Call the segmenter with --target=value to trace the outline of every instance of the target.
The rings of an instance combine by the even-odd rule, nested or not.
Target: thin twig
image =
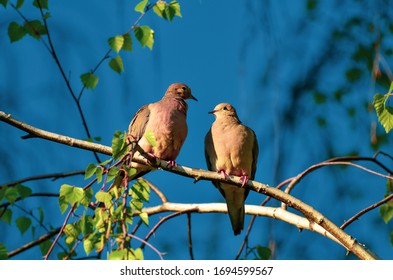
[[[79,170],[75,171],[65,172],[59,173],[55,173],[40,175],[31,176],[18,180],[6,183],[0,185],[0,190],[2,186],[13,186],[19,184],[21,184],[25,182],[52,178],[52,182],[60,178],[63,178],[71,176],[79,175],[83,175],[85,172],[85,170]]]
[[[362,210],[349,219],[342,225],[339,227],[344,230],[346,227],[363,215],[368,212],[378,207],[383,204],[384,204],[393,199],[393,194],[391,194],[382,200]]]
[[[139,241],[143,244],[148,246],[149,247],[154,251],[157,253],[161,260],[163,260],[163,253],[162,253],[152,245],[144,240],[140,238],[139,237],[132,234],[128,234],[126,235],[130,237],[131,238],[133,238]]]

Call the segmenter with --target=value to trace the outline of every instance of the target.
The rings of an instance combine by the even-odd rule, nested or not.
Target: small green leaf
[[[139,198],[134,198],[130,201],[130,205],[132,209],[139,211],[141,211],[143,207],[143,203],[142,200],[138,199]]]
[[[163,14],[165,9],[166,3],[167,2],[163,1],[159,0],[160,1],[157,1],[155,5],[153,7],[153,11],[160,17],[164,18],[164,15]]]
[[[85,73],[80,76],[82,83],[86,88],[94,90],[94,89],[97,85],[99,80],[98,76],[95,75],[91,73]]]
[[[114,160],[117,160],[127,152],[127,149],[125,149],[126,141],[125,136],[125,132],[124,135],[121,131],[117,130],[114,134],[113,138],[112,139],[112,143],[111,148],[112,146],[112,152]]]
[[[8,252],[6,246],[2,243],[0,243],[0,260],[4,260],[8,259]]]
[[[95,196],[97,200],[97,201],[105,203],[105,205],[107,205],[111,204],[112,200],[112,196],[108,193],[103,191],[98,191],[100,192],[97,192]]]
[[[135,257],[136,260],[144,260],[144,257],[143,252],[141,248],[137,248],[137,249],[133,251],[133,253]]]
[[[144,13],[146,5],[147,5],[148,1],[149,0],[142,0],[142,1],[138,3],[135,7],[135,11],[137,12]]]
[[[27,217],[20,217],[15,220],[16,224],[21,233],[22,234],[23,234],[27,231],[31,224],[31,219]]]
[[[93,229],[93,220],[92,216],[91,216],[84,214],[79,221],[79,226],[81,230],[81,233],[84,235],[92,233]]]
[[[93,242],[89,239],[86,239],[83,241],[83,245],[86,255],[89,255],[94,248],[94,246]]]
[[[52,243],[51,240],[47,240],[41,243],[40,244],[39,246],[41,253],[43,256],[46,255],[48,251],[51,246]]]
[[[130,190],[128,194],[134,198],[137,198],[142,201],[147,202],[149,201],[150,195],[150,188],[148,183],[144,180],[137,180],[133,185]]]
[[[120,35],[114,37],[112,37],[108,39],[108,43],[110,47],[118,53],[122,49],[124,42],[124,37]]]
[[[177,1],[173,1],[168,4],[175,9],[175,15],[179,17],[182,17],[180,6],[180,5]]]
[[[85,195],[85,191],[81,188],[77,187],[75,187],[65,184],[63,184],[60,189],[60,197],[64,197],[65,202],[67,202],[71,204],[71,205],[75,203],[81,202]]]
[[[7,208],[1,216],[1,219],[6,223],[10,225],[12,220],[12,210],[8,208]],[[2,213],[1,211],[0,209],[0,213]]]
[[[12,187],[8,187],[5,192],[5,198],[10,204],[14,204],[14,203],[17,199],[19,196],[19,195],[16,189]]]
[[[8,34],[11,43],[18,41],[23,38],[26,34],[26,32],[23,26],[21,26],[17,23],[15,22],[11,22],[8,27]]]
[[[97,178],[97,182],[100,183],[102,180],[103,170],[99,165],[96,169],[95,173]]]
[[[147,130],[144,135],[144,136],[149,143],[152,147],[156,147],[157,145],[155,137],[153,132],[149,130]]]
[[[127,253],[126,249],[122,249],[124,250],[119,250],[113,251],[109,254],[108,259],[111,260],[125,260],[126,258]]]
[[[30,188],[20,184],[17,184],[15,187],[17,191],[22,199],[27,197],[31,195],[32,191]]]
[[[44,213],[42,208],[40,207],[38,208],[39,214],[39,223],[43,223],[44,217]]]
[[[110,158],[108,159],[103,162],[99,163],[100,166],[105,166],[112,161],[112,158]]]
[[[43,35],[47,34],[47,32],[46,27],[42,24],[40,20],[34,20],[26,22],[25,22],[24,26],[23,26],[27,34],[31,36],[36,39],[38,39]]]
[[[68,207],[68,203],[66,201],[64,196],[59,196],[59,197],[58,201],[60,210],[63,215],[64,213],[67,209]]]
[[[393,205],[385,204],[380,206],[380,214],[385,223],[388,223],[393,217]]]
[[[109,182],[113,180],[116,176],[119,170],[118,169],[115,165],[114,167],[113,167],[108,171],[107,178],[107,182]]]
[[[134,29],[134,34],[135,36],[142,46],[143,47],[147,46],[151,50],[153,46],[154,42],[154,32],[150,27],[146,26],[139,26]]]
[[[85,171],[85,179],[87,179],[94,175],[97,167],[95,164],[91,163],[87,166],[87,167]]]
[[[116,72],[120,74],[120,73],[124,71],[123,63],[121,58],[120,56],[116,56],[116,57],[110,60],[109,63],[110,68]]]
[[[132,38],[129,33],[123,35],[124,41],[122,48],[123,50],[128,51],[132,51]]]
[[[388,133],[393,127],[393,108],[389,106],[386,106],[386,102],[389,97],[388,95],[376,94],[374,97],[373,104],[377,114],[378,118],[378,120],[382,125],[385,129],[386,133]]]
[[[48,0],[34,0],[33,5],[38,8],[42,7],[40,8],[44,9],[48,9]]]
[[[145,225],[146,224],[148,227],[149,223],[148,218],[148,214],[144,212],[143,212],[139,214],[139,216]]]
[[[9,0],[0,0],[0,5],[1,3],[4,7],[5,8],[6,8],[8,1]]]
[[[17,10],[18,9],[21,8],[24,3],[24,0],[18,0],[15,6]]]
[[[84,190],[84,195],[81,201],[80,200],[81,205],[82,205],[86,208],[88,207],[92,199],[94,191],[93,193],[93,191],[90,187],[89,189]]]
[[[75,239],[77,239],[79,235],[80,232],[79,231],[77,227],[76,227],[72,224],[67,224],[64,229],[64,234],[65,232],[66,236],[70,236],[74,238]]]
[[[258,255],[258,259],[263,260],[269,260],[271,257],[271,250],[267,247],[262,247],[264,246],[257,245],[256,247]]]

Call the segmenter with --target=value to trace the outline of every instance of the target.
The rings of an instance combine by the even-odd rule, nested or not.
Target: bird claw
[[[222,175],[224,179],[227,179],[228,175],[224,170],[221,170],[217,171],[217,172]]]
[[[171,167],[172,168],[177,166],[177,164],[174,160],[171,160],[167,161],[168,168],[169,167]]]
[[[249,179],[247,175],[242,175],[240,178],[242,182],[241,188],[242,187],[243,187],[248,183]]]

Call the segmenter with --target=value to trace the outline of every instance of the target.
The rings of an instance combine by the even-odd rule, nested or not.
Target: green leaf
[[[142,201],[147,202],[149,201],[150,195],[150,188],[148,183],[144,180],[139,180],[134,183],[129,192],[129,195],[133,197],[133,198],[137,198]]]
[[[175,9],[175,15],[179,17],[182,17],[180,6],[180,5],[177,1],[173,1],[169,3],[170,6]]]
[[[144,212],[143,212],[139,214],[139,216],[145,225],[146,223],[147,227],[149,225],[148,214]]]
[[[6,187],[5,194],[5,198],[10,204],[14,204],[15,200],[16,201],[19,196],[19,195],[16,189],[12,187],[8,187],[7,189]]]
[[[393,127],[393,108],[389,106],[386,106],[386,102],[389,96],[388,95],[376,94],[374,97],[373,104],[377,114],[378,118],[378,120],[382,125],[385,129],[386,133],[388,133]]]
[[[143,201],[137,198],[133,198],[130,202],[130,205],[132,209],[139,211],[141,211],[143,207]]]
[[[8,259],[8,252],[6,246],[2,243],[0,243],[0,260],[4,260]]]
[[[65,200],[65,197],[63,196],[59,196],[59,197],[58,201],[60,210],[63,215],[64,213],[67,209],[68,208],[68,204]]]
[[[124,135],[121,131],[117,130],[114,134],[113,138],[112,139],[112,143],[111,148],[112,146],[112,152],[114,160],[116,160],[118,159],[127,152],[127,149],[124,149],[126,142],[125,144],[125,139]]]
[[[142,46],[143,47],[147,46],[151,50],[153,46],[154,42],[154,32],[150,27],[146,26],[139,26],[134,29],[134,34],[135,36]]]
[[[86,255],[89,255],[94,248],[94,244],[93,244],[92,240],[88,239],[86,239],[83,241],[83,245]]]
[[[149,130],[145,132],[144,136],[149,143],[152,147],[156,147],[157,145],[155,137],[153,132]]]
[[[68,236],[70,236],[76,239],[77,237],[78,239],[79,233],[80,233],[78,228],[72,224],[67,224],[64,229],[64,233]]]
[[[105,205],[110,205],[112,202],[112,197],[109,193],[102,191],[98,191],[100,192],[97,192],[95,196],[97,200],[97,201],[105,203]]]
[[[38,39],[43,35],[47,34],[47,32],[46,27],[42,24],[40,20],[34,20],[26,22],[25,22],[24,26],[23,26],[27,34],[31,36],[36,39]]]
[[[12,210],[8,208],[7,208],[1,216],[1,219],[6,223],[10,225],[12,220]]]
[[[346,77],[349,82],[353,82],[358,81],[361,77],[362,75],[362,71],[358,68],[352,68],[348,70],[347,70],[345,74],[346,74]]]
[[[83,178],[87,179],[94,175],[97,167],[96,164],[90,163],[87,167],[85,171],[85,177]]]
[[[122,48],[123,50],[128,51],[132,51],[132,38],[129,33],[123,35],[124,41]]]
[[[112,37],[108,39],[108,43],[110,47],[118,53],[122,49],[124,42],[124,37],[120,35],[114,37]]]
[[[110,68],[116,72],[120,74],[120,73],[124,71],[123,63],[121,58],[120,56],[116,56],[116,57],[110,60],[109,63]]]
[[[44,213],[42,208],[40,207],[38,208],[39,214],[39,223],[43,223],[44,217]]]
[[[79,221],[79,226],[81,230],[81,233],[84,235],[92,233],[93,229],[93,220],[92,216],[91,216],[84,214]]]
[[[4,7],[5,8],[6,8],[8,1],[9,0],[0,0],[0,5],[1,3]]]
[[[86,88],[94,90],[94,89],[97,85],[99,80],[99,77],[91,73],[85,73],[80,76],[82,83]]]
[[[109,254],[108,259],[111,260],[125,260],[126,258],[127,253],[126,249],[122,249],[124,250],[119,250],[113,251]]]
[[[8,27],[8,34],[11,43],[18,41],[23,38],[26,34],[26,32],[24,27],[15,22],[11,22]]]
[[[93,193],[93,191],[90,187],[89,189],[84,190],[84,196],[82,200],[79,202],[86,208],[88,207],[92,199],[94,191]]]
[[[99,163],[100,166],[105,166],[112,161],[112,158],[110,158],[108,159],[103,162]]]
[[[18,0],[15,6],[17,9],[21,8],[24,3],[24,0]]]
[[[267,247],[262,247],[264,246],[257,245],[256,247],[258,255],[258,259],[263,260],[269,260],[271,257],[271,250]]]
[[[41,253],[43,256],[46,255],[48,251],[51,246],[52,243],[51,240],[47,240],[41,243],[40,244],[39,246]]]
[[[23,234],[27,231],[31,224],[32,223],[30,218],[26,217],[20,217],[15,220],[16,224],[21,233],[22,234]]]
[[[142,1],[138,3],[135,7],[135,11],[137,12],[144,13],[146,5],[147,5],[148,1],[149,0],[142,0]]]
[[[84,196],[84,191],[82,188],[76,187],[70,186],[72,185],[63,184],[60,189],[60,196],[63,196],[65,199],[65,201],[71,204],[78,202],[80,202]]]
[[[40,8],[44,9],[48,9],[48,0],[34,0],[33,5],[38,8],[42,7]]]
[[[136,260],[144,260],[144,257],[143,252],[141,248],[137,248],[137,249],[133,251],[133,253],[135,257]]]
[[[380,214],[385,223],[388,223],[393,217],[393,205],[385,204],[380,206]]]
[[[153,11],[160,17],[164,18],[164,15],[163,14],[165,9],[166,3],[167,2],[163,1],[159,0],[161,1],[157,1],[153,8]]]
[[[96,169],[95,173],[97,178],[97,182],[100,183],[102,180],[103,170],[99,165]]]
[[[17,191],[22,199],[27,197],[31,195],[32,191],[30,188],[20,184],[17,184],[15,187]]]
[[[107,178],[107,182],[109,182],[113,180],[116,176],[118,172],[118,168],[115,166],[113,167],[108,171]]]

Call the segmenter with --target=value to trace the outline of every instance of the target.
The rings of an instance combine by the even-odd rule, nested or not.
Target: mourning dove
[[[187,85],[180,83],[175,83],[170,85],[162,99],[158,102],[146,105],[139,109],[133,118],[129,126],[128,139],[132,141],[136,141],[141,148],[147,153],[162,160],[165,160],[173,166],[187,135],[188,129],[186,119],[188,106],[185,99],[189,99],[198,100],[191,94],[191,90]],[[137,169],[137,173],[128,180],[135,179],[149,172],[151,168],[133,162],[131,166]],[[146,131],[151,131],[155,137],[156,145],[154,148],[144,136]]]
[[[217,105],[211,113],[215,115],[215,120],[212,125],[205,138],[205,154],[207,165],[209,170],[221,173],[225,176],[229,175],[240,176],[243,181],[243,186],[247,183],[248,179],[254,179],[256,169],[258,153],[258,144],[256,136],[253,130],[241,123],[234,107],[226,103],[222,103]],[[230,184],[219,182],[213,182],[214,186],[218,189],[225,198],[234,234],[239,235],[244,226],[244,214],[245,216],[244,203],[249,193],[248,189],[238,187]]]

